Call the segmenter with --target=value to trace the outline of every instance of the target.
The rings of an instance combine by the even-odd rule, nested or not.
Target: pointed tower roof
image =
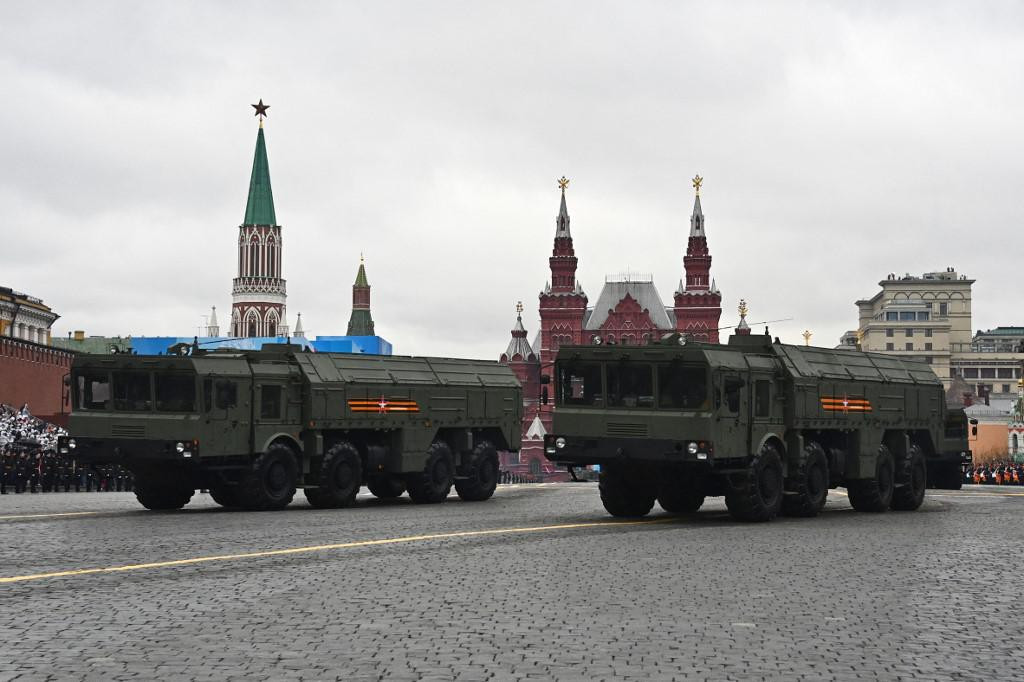
[[[555,238],[571,238],[570,227],[570,218],[567,209],[565,194],[565,190],[569,183],[569,180],[563,176],[558,182],[561,190],[561,200],[559,213],[556,219],[556,233]]]
[[[363,256],[361,255],[359,268],[357,272],[357,276],[354,285],[358,287],[370,287],[366,274]]]
[[[248,225],[277,225],[273,199],[262,119],[258,132],[246,209],[243,224]]]
[[[740,315],[740,322],[735,328],[735,334],[740,335],[750,335],[751,331],[746,319],[748,311],[748,307],[745,299],[741,299],[738,307],[738,311]]]
[[[213,306],[211,312],[208,323],[207,327],[219,327],[216,315],[216,308],[217,307]]]
[[[701,207],[700,198],[700,193],[703,179],[698,173],[692,181],[695,192],[695,200],[692,214],[691,215],[691,226],[690,237],[705,237],[704,228],[704,218]]]
[[[699,193],[695,199],[693,210],[691,217],[691,224],[690,237],[705,237],[704,226],[704,217],[702,212]]]
[[[527,339],[527,332],[522,323],[521,314],[524,308],[521,301],[516,305],[517,315],[517,320],[511,332],[512,338],[505,352],[504,357],[511,361],[517,354],[524,360],[532,359],[535,355],[534,351]]]
[[[303,328],[302,323],[301,313],[298,313],[295,328],[293,332],[293,337],[304,337],[304,332]]]

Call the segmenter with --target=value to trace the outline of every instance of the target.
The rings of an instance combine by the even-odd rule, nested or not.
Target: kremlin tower
[[[286,284],[282,276],[282,243],[281,228],[276,219],[270,179],[263,125],[263,120],[269,107],[261,101],[253,105],[260,120],[244,221],[239,227],[237,269],[238,275],[233,281],[232,294],[231,335],[237,337],[268,337],[288,335],[286,316]]]
[[[348,325],[347,336],[375,336],[374,325],[370,309],[370,293],[371,289],[366,275],[364,263],[361,255],[360,263],[355,282],[352,288],[352,311]]]

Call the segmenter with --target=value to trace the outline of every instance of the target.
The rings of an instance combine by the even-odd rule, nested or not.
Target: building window
[[[907,338],[911,338],[914,336],[914,332],[913,328],[907,328],[905,331],[905,335]]]
[[[925,311],[919,311],[917,314],[917,320],[922,321],[928,321],[930,317],[930,313]]]
[[[966,379],[974,379],[978,378],[978,368],[964,368],[962,376]]]
[[[905,350],[909,351],[913,351],[914,350],[912,341],[905,344]]]
[[[929,328],[924,330],[926,338],[931,338],[933,335],[933,330]]]
[[[997,374],[998,378],[1013,378],[1013,368],[997,368]]]
[[[894,344],[892,343],[886,343],[886,350],[889,351],[893,351],[894,349]]]
[[[899,312],[899,321],[915,321],[915,312],[912,311],[908,312]]]
[[[899,316],[897,312],[886,312],[885,317],[886,321],[899,321]]]
[[[995,368],[980,368],[980,378],[995,378]]]
[[[1002,392],[1005,393],[1009,393],[1010,391],[1010,385],[1008,384],[1002,384]]]
[[[925,351],[929,351],[933,350],[933,344],[930,342],[926,342],[925,345]]]
[[[891,328],[886,328],[886,337],[890,337],[890,338],[894,336],[894,330]]]
[[[939,302],[939,313],[940,317],[944,317],[948,315],[948,303],[944,302]]]

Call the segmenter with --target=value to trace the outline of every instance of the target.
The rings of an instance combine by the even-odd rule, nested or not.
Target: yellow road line
[[[54,578],[106,573],[111,573],[247,559],[301,554],[363,547],[389,545],[445,539],[516,534],[601,527],[648,525],[673,521],[673,517],[646,520],[590,522],[541,526],[441,533],[372,540],[357,541],[253,552],[210,556],[146,563],[96,568],[76,569],[18,576],[0,577],[0,584],[6,584]]]
[[[939,497],[965,497],[965,498],[982,496],[997,497],[1007,497],[1020,496],[1024,497],[1024,493],[1014,493],[1008,492],[1004,493],[988,492],[963,492],[933,493],[929,492],[928,495]]]
[[[50,513],[38,514],[14,515],[0,516],[0,520],[13,520],[22,519],[43,518],[70,517],[94,515],[106,512],[94,511],[82,511],[80,512]]]

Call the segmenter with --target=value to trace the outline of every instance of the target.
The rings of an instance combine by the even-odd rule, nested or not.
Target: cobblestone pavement
[[[153,563],[127,571],[70,574],[0,584],[0,679],[41,679],[580,680],[662,679],[811,680],[1020,680],[1019,654],[1024,642],[1016,573],[1024,563],[1024,491],[973,487],[962,492],[933,491],[917,513],[860,514],[852,511],[841,491],[833,491],[827,511],[817,519],[782,519],[762,526],[735,523],[716,499],[694,516],[651,515],[649,524],[616,525],[603,513],[594,484],[557,484],[541,486],[503,486],[489,502],[415,506],[406,498],[385,504],[363,495],[357,509],[314,511],[299,501],[281,513],[226,512],[199,493],[182,513],[146,513],[129,494],[8,495],[0,498],[0,578]],[[252,553],[316,546],[321,549],[257,556]],[[452,536],[455,531],[503,531]],[[200,558],[200,563],[165,563]]]

